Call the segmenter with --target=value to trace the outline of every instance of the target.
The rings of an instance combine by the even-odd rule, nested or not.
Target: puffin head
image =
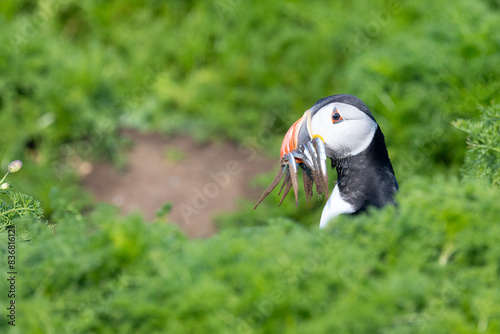
[[[393,201],[394,194],[397,189],[397,184],[391,164],[388,157],[382,132],[367,106],[357,97],[346,94],[328,96],[319,100],[309,109],[288,130],[283,140],[280,152],[281,166],[275,178],[259,199],[255,207],[279,184],[280,180],[284,177],[280,192],[283,192],[281,203],[293,186],[296,204],[298,204],[298,190],[297,171],[299,166],[303,171],[306,200],[312,199],[314,184],[318,194],[324,193],[328,199],[328,178],[326,160],[331,159],[333,167],[337,167],[338,181],[332,195],[339,197],[335,200],[329,200],[327,206],[335,202],[338,208],[346,207],[345,211],[339,210],[340,213],[351,213],[359,211],[370,205],[381,206]],[[378,189],[378,185],[382,185],[383,192],[375,193],[374,189]],[[343,204],[345,198],[353,203]],[[348,183],[357,187],[344,187]],[[355,193],[349,194],[349,189]],[[346,172],[350,168],[351,173]]]
[[[326,97],[318,101],[296,122],[292,126],[285,135],[280,152],[281,157],[295,150],[300,150],[300,147],[305,145],[310,141],[317,137],[320,139],[324,146],[326,152],[326,156],[334,161],[356,155],[365,150],[370,144],[378,127],[377,123],[365,104],[361,100],[354,96],[345,94]],[[296,162],[300,162],[299,158]]]

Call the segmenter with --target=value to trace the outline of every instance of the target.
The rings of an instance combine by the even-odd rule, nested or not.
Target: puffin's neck
[[[371,143],[364,151],[356,155],[336,161],[332,161],[332,166],[336,167],[338,176],[337,181],[338,188],[341,198],[353,206],[356,213],[364,210],[369,206],[381,207],[390,203],[394,203],[394,196],[398,190],[398,186],[392,166],[387,151],[383,134],[378,126]]]

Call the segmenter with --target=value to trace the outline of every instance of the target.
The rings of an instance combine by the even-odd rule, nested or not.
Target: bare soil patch
[[[207,237],[217,232],[213,218],[218,213],[234,210],[238,199],[244,197],[257,200],[262,190],[249,187],[249,181],[258,174],[276,168],[276,162],[255,152],[250,152],[230,143],[221,143],[199,144],[188,137],[167,138],[157,134],[143,134],[128,130],[124,133],[133,140],[134,145],[127,157],[128,162],[125,170],[119,171],[110,163],[99,162],[93,164],[90,172],[83,178],[83,185],[94,194],[97,199],[118,206],[124,215],[139,210],[148,221],[155,220],[155,214],[167,201],[173,204],[167,220],[178,224],[191,237]]]

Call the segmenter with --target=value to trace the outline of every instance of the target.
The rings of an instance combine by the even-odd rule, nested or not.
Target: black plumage
[[[394,197],[399,188],[392,165],[389,158],[385,143],[384,136],[379,126],[371,143],[366,150],[356,155],[340,159],[332,159],[332,167],[336,168],[337,172],[337,184],[344,199],[353,206],[356,212],[364,211],[368,206],[382,207],[388,204],[395,204]]]

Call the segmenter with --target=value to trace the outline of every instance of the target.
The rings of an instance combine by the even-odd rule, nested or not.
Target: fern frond
[[[0,192],[7,196],[11,203],[1,200],[0,203],[0,224],[2,227],[7,225],[12,222],[13,219],[21,217],[29,217],[33,218],[38,221],[40,220],[43,215],[43,210],[41,206],[39,201],[28,195],[12,191],[8,189]]]
[[[493,186],[500,188],[500,105],[496,104],[488,107],[480,107],[481,115],[480,120],[468,120],[460,119],[453,122],[454,126],[468,134],[467,142],[468,148],[465,158],[465,162],[462,171],[466,178],[484,178],[490,181]]]

